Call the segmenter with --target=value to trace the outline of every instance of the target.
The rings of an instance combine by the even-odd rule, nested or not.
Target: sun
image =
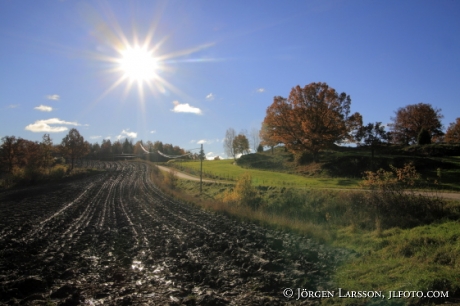
[[[124,77],[128,78],[132,81],[143,82],[148,82],[154,80],[157,76],[157,69],[159,68],[158,61],[153,55],[153,52],[148,50],[144,47],[136,46],[132,47],[128,46],[125,50],[120,51],[121,57],[119,60],[120,70],[124,73]]]

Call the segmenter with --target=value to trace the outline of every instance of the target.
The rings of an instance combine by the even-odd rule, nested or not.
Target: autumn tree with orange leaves
[[[403,108],[399,108],[395,113],[397,117],[392,117],[393,122],[390,126],[392,131],[393,142],[407,145],[417,143],[417,138],[421,131],[423,129],[427,130],[432,137],[438,137],[443,135],[441,120],[443,116],[440,109],[433,108],[430,104],[422,103],[408,105]]]
[[[451,123],[447,129],[445,136],[445,141],[449,143],[460,143],[460,118],[456,118],[456,123]]]
[[[358,112],[350,116],[350,110],[351,100],[350,96],[345,93],[338,94],[335,89],[331,88],[325,83],[312,83],[302,88],[299,85],[292,89],[288,99],[279,96],[275,97],[272,105],[267,108],[266,115],[263,124],[266,128],[264,136],[275,143],[283,143],[290,151],[295,153],[302,152],[311,152],[315,161],[318,161],[318,154],[320,150],[329,147],[333,144],[347,140],[353,140],[352,131],[358,129],[362,124],[362,117]]]

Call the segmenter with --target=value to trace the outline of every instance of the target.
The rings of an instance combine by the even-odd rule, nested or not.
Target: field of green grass
[[[313,188],[358,188],[359,179],[353,178],[338,178],[316,177],[306,177],[293,174],[248,168],[244,168],[234,163],[234,160],[208,160],[203,162],[203,170],[204,176],[229,181],[236,181],[243,173],[247,172],[251,174],[253,184],[256,186],[298,187]],[[190,161],[188,162],[177,162],[176,166],[180,169],[188,173],[199,176],[200,167],[200,161]]]

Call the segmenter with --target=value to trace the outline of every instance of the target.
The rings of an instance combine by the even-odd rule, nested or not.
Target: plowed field
[[[67,182],[13,190],[0,193],[0,304],[55,305],[169,305],[281,305],[301,302],[283,298],[283,288],[333,289],[330,278],[336,264],[347,256],[345,251],[330,248],[300,236],[265,229],[252,224],[237,221],[222,215],[210,213],[168,198],[148,180],[150,168],[145,164],[125,162],[96,162],[89,162],[88,166],[108,170],[98,175]],[[315,300],[303,300],[302,303],[311,303]]]

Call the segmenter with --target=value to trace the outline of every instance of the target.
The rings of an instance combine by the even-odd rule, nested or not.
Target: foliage
[[[73,128],[69,132],[62,140],[60,149],[62,154],[71,160],[71,167],[68,171],[72,171],[74,167],[75,160],[84,156],[89,153],[89,143],[84,140],[83,136],[81,136],[78,130]]]
[[[41,168],[48,168],[52,165],[53,159],[50,153],[53,151],[52,142],[48,135],[45,134],[43,143],[34,142],[13,136],[6,136],[2,138],[2,144],[0,147],[0,166],[1,170],[11,175],[16,170],[20,168],[27,168],[27,171],[31,173],[37,171]]]
[[[133,145],[132,140],[128,140],[128,138],[125,138],[125,139],[122,146],[122,154],[132,154],[133,152]]]
[[[235,155],[235,156],[239,154],[248,154],[249,152],[249,144],[248,140],[246,136],[242,134],[238,134],[234,139],[232,144],[233,148],[233,152]]]
[[[403,168],[398,168],[391,166],[391,171],[386,171],[382,169],[375,172],[366,171],[362,185],[372,188],[368,200],[367,208],[366,208],[375,221],[376,228],[380,230],[386,228],[397,226],[404,228],[422,224],[427,224],[437,219],[443,215],[444,202],[441,198],[421,195],[417,195],[415,191],[408,189],[415,187],[420,180],[420,176],[412,164],[405,164]]]
[[[393,166],[390,166],[392,171],[386,171],[380,168],[377,172],[369,171],[365,171],[362,185],[368,187],[372,189],[382,189],[386,190],[395,189],[403,189],[409,187],[414,187],[416,183],[420,178],[420,176],[417,172],[415,168],[412,164],[405,164],[403,168],[397,168]]]
[[[21,138],[18,139],[14,136],[4,136],[2,140],[0,161],[2,170],[6,172],[11,174],[16,166],[20,163],[19,144],[22,140]]]
[[[51,139],[49,134],[44,134],[42,141],[40,144],[40,147],[42,163],[43,167],[47,168],[50,172],[50,168],[54,162],[52,154],[53,152],[53,144],[52,139]]]
[[[460,118],[456,118],[456,122],[455,123],[451,123],[447,129],[445,136],[445,141],[449,143],[460,143]]]
[[[279,144],[279,142],[271,138],[271,131],[270,133],[271,127],[266,124],[268,123],[263,122],[262,125],[262,127],[259,133],[259,136],[261,140],[261,143],[259,143],[263,146],[267,146],[271,148],[272,154],[274,153],[274,147]]]
[[[166,183],[169,188],[173,190],[176,189],[178,181],[177,171],[176,170],[172,168],[166,175],[164,178]]]
[[[381,122],[377,122],[375,123],[369,123],[365,126],[359,127],[355,137],[358,142],[364,141],[364,145],[371,147],[371,154],[374,158],[374,152],[376,147],[384,143],[388,140],[389,136]]]
[[[234,129],[232,128],[228,128],[230,129],[227,129],[224,140],[223,139],[223,144],[225,152],[228,157],[232,156],[235,159],[236,152],[235,154],[234,150],[233,143],[236,136],[236,133]]]
[[[242,174],[238,180],[234,190],[225,193],[222,198],[223,202],[230,203],[237,205],[241,205],[249,207],[253,209],[257,209],[261,203],[261,199],[257,191],[252,184],[252,179],[250,174],[246,172],[247,173]]]
[[[392,117],[393,122],[391,125],[393,142],[404,144],[413,144],[417,142],[417,137],[422,129],[423,128],[427,130],[432,137],[440,136],[443,135],[441,120],[443,116],[441,113],[441,109],[435,109],[430,104],[422,103],[407,105],[405,108],[399,108],[395,113],[397,117]]]
[[[431,144],[431,136],[429,131],[424,128],[423,127],[417,137],[417,141],[418,145],[424,145]]]
[[[325,83],[311,83],[303,88],[297,86],[291,90],[291,92],[288,99],[279,96],[275,97],[272,105],[267,108],[266,115],[263,124],[263,130],[262,139],[268,139],[274,143],[283,143],[291,152],[308,151],[312,153],[316,162],[319,150],[329,147],[335,143],[350,139],[350,135],[354,129],[361,124],[362,118],[358,112],[349,117],[351,101],[351,97],[343,93],[339,94]]]
[[[260,153],[262,153],[264,150],[262,144],[259,144],[257,148],[257,152]]]

